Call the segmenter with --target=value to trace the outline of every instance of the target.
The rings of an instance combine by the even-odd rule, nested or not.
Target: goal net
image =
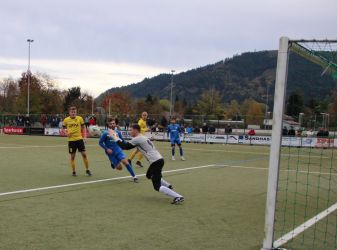
[[[335,135],[337,104],[337,96],[336,92],[337,82],[337,40],[291,40],[283,36],[280,40],[276,77],[273,115],[273,127],[269,166],[267,200],[266,209],[265,237],[262,249],[268,250],[273,249],[337,249],[337,140]]]

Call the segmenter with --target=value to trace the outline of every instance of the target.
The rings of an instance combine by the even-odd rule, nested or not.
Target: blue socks
[[[176,155],[175,154],[175,149],[176,148],[172,147],[172,156]]]
[[[180,149],[180,156],[183,156],[183,150],[181,146]]]
[[[133,170],[131,165],[129,163],[126,167],[128,171],[132,177],[135,177],[135,174]]]

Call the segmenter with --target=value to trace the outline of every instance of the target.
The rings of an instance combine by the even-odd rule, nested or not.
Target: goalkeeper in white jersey
[[[152,142],[146,137],[140,133],[140,126],[137,124],[131,127],[130,134],[132,138],[130,142],[125,142],[121,141],[117,134],[114,135],[114,139],[120,147],[124,150],[128,150],[136,147],[145,157],[149,161],[150,165],[147,171],[146,176],[147,178],[152,180],[153,186],[155,190],[163,193],[173,198],[172,204],[179,204],[184,201],[184,197],[172,190],[172,185],[165,181],[162,177],[162,169],[164,165],[164,160],[162,156],[156,149]]]

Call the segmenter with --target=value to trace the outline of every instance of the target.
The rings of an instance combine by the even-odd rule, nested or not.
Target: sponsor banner
[[[324,138],[316,138],[316,144],[315,146],[319,148],[326,148],[333,147],[334,145],[334,139]]]
[[[243,144],[261,145],[270,145],[271,143],[271,137],[269,136],[256,136],[242,135],[244,136],[240,136],[240,140],[241,139]]]
[[[334,139],[334,147],[337,148],[337,139]]]
[[[227,140],[227,135],[221,135],[211,134],[207,134],[206,137],[206,142],[209,143],[221,143],[225,144]]]
[[[315,146],[317,142],[317,138],[313,138],[307,137],[309,138],[302,138],[302,142],[301,146],[304,147],[315,147]]]
[[[227,138],[227,142],[225,143],[234,144],[238,144],[238,143],[242,144],[243,142],[243,136],[232,135],[228,135]]]
[[[184,139],[185,142],[205,142],[205,134],[185,134]]]
[[[3,128],[3,132],[6,134],[15,134],[22,135],[24,132],[24,128],[20,127],[12,127],[6,126]]]
[[[128,139],[132,139],[131,138],[129,131],[120,131],[123,137],[123,139],[130,140]]]
[[[65,131],[63,129],[55,128],[45,128],[44,131],[44,135],[59,136],[66,136]]]
[[[300,137],[282,137],[282,146],[295,147],[300,147],[302,143],[302,138]]]
[[[162,140],[166,140],[167,138],[167,137],[166,133],[162,132],[146,132],[145,136],[146,134],[146,138],[147,137],[152,140],[158,140],[158,141]]]

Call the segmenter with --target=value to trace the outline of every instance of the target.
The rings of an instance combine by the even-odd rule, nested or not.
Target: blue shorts
[[[181,141],[180,138],[172,138],[170,139],[171,145],[173,145],[177,144],[179,147],[181,145]]]
[[[125,156],[124,152],[120,151],[120,152],[112,154],[113,155],[108,155],[109,159],[114,166],[117,167],[121,161],[125,158],[126,158],[126,154]]]

